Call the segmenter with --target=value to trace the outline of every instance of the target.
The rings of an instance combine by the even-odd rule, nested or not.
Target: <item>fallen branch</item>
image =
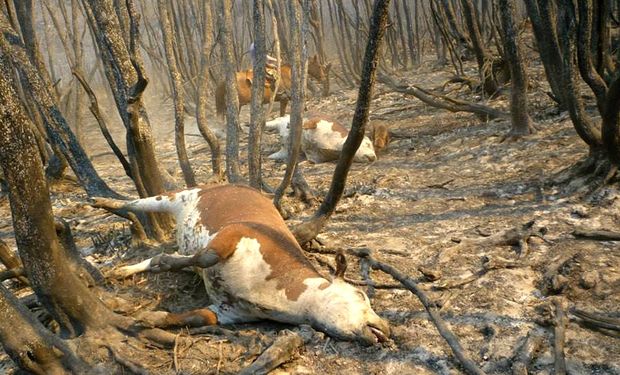
[[[398,92],[414,96],[423,102],[431,106],[453,112],[468,112],[473,113],[485,119],[504,118],[509,118],[510,114],[482,104],[467,102],[462,100],[450,98],[446,96],[437,94],[431,92],[412,85],[410,86],[399,84],[392,78],[380,73],[377,78],[381,82]]]
[[[593,230],[582,228],[576,228],[572,233],[576,238],[580,238],[593,240],[604,241],[620,241],[620,232],[616,232],[604,230]]]
[[[490,257],[485,257],[483,263],[482,269],[475,273],[467,277],[449,280],[445,280],[439,283],[433,284],[433,288],[438,290],[454,288],[468,284],[478,279],[487,273],[492,270],[515,268],[524,266],[524,264],[518,261],[509,260],[498,257],[488,258]]]
[[[380,270],[388,274],[401,283],[408,289],[415,294],[424,306],[432,321],[435,325],[440,334],[449,345],[457,359],[468,374],[481,375],[485,373],[479,368],[477,364],[464,353],[463,349],[458,340],[441,317],[434,302],[431,302],[427,295],[418,286],[415,281],[388,264],[382,263],[374,259],[369,255],[363,253],[359,255],[366,258],[372,268]]]
[[[582,320],[586,323],[595,327],[600,328],[617,331],[620,331],[620,319],[613,318],[596,313],[590,313],[573,307],[568,311],[572,314]]]
[[[297,351],[304,343],[309,341],[313,334],[307,330],[304,332],[293,332],[285,329],[282,334],[278,336],[272,345],[268,348],[249,366],[239,372],[240,375],[261,374],[266,374],[282,364],[289,361]]]
[[[544,227],[535,226],[535,222],[533,220],[519,227],[506,230],[484,238],[468,239],[462,240],[458,245],[445,249],[437,255],[435,262],[438,263],[449,261],[453,255],[462,253],[464,249],[474,246],[482,247],[485,246],[493,247],[500,246],[516,246],[519,248],[518,253],[520,259],[525,257],[529,251],[527,240],[531,237],[538,237],[544,239],[547,229]]]
[[[512,367],[512,375],[528,375],[527,368],[532,361],[536,353],[542,345],[543,341],[543,335],[536,329],[532,329],[528,334],[523,344],[519,349],[514,359]]]
[[[10,279],[17,278],[21,280],[25,276],[25,272],[22,266],[18,268],[14,268],[7,270],[1,271],[0,274],[0,282]]]

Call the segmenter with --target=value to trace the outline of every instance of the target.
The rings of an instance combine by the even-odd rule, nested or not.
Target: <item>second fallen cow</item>
[[[321,117],[314,117],[312,118],[303,120],[302,131],[301,148],[307,159],[314,163],[320,163],[337,160],[339,157],[348,134],[348,130],[343,126],[337,122],[320,118]],[[282,148],[277,152],[269,156],[270,159],[282,160],[288,157],[288,147],[290,116],[288,115],[266,122],[267,129],[275,129],[280,133]],[[369,138],[365,136],[354,157],[354,162],[372,162],[376,160],[376,155],[372,143]]]

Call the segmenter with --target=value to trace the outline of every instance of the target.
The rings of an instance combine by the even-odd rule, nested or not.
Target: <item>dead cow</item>
[[[341,277],[329,280],[321,276],[303,254],[301,248],[270,200],[254,189],[238,185],[223,185],[211,187],[203,187],[127,202],[96,198],[94,206],[140,212],[166,212],[175,216],[177,224],[176,236],[180,255],[155,257],[132,266],[123,267],[121,271],[126,276],[151,269],[170,269],[168,262],[198,266],[212,304],[208,309],[199,310],[204,323],[230,324],[268,319],[289,324],[308,324],[334,337],[371,344],[387,340],[390,331],[388,324],[374,312],[365,293],[344,281]],[[187,314],[162,313],[167,315],[162,319],[169,323],[187,320]]]
[[[342,150],[345,141],[348,135],[348,130],[338,122],[326,120],[319,117],[303,120],[302,131],[301,148],[307,159],[315,163],[322,163],[338,159]],[[290,117],[291,116],[287,115],[267,122],[265,126],[269,129],[277,129],[280,135],[282,146],[279,151],[269,156],[270,159],[282,160],[287,158],[288,154],[287,150],[288,146]],[[365,136],[354,157],[354,161],[359,162],[371,162],[376,160],[376,155],[372,143],[369,138]]]

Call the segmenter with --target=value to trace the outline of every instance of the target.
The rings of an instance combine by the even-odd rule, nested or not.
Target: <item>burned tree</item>
[[[511,92],[510,96],[512,129],[509,136],[519,136],[529,134],[533,131],[532,121],[528,113],[527,86],[528,86],[527,75],[523,60],[523,55],[520,49],[517,32],[514,19],[515,15],[514,6],[513,2],[505,0],[500,0],[499,4],[503,33],[502,37],[506,59],[510,68],[511,76]]]
[[[571,0],[558,0],[554,2],[539,0],[527,0],[526,5],[532,24],[537,43],[541,46],[540,53],[550,85],[555,94],[556,87],[561,104],[566,106],[576,132],[589,147],[589,156],[557,177],[556,183],[568,183],[567,190],[571,191],[592,188],[608,182],[616,175],[619,150],[618,146],[617,95],[618,76],[620,72],[618,65],[613,63],[613,53],[609,41],[609,33],[611,18],[609,7],[590,0],[575,2]],[[597,108],[602,117],[602,122],[598,122],[586,111],[579,87],[580,79],[586,82],[596,99]],[[548,21],[557,19],[557,23]]]
[[[239,138],[238,134],[239,126],[238,110],[239,106],[238,91],[236,73],[236,66],[232,42],[232,24],[231,10],[232,2],[229,0],[218,0],[218,15],[217,19],[221,34],[221,42],[220,44],[225,73],[226,97],[226,118],[227,122],[226,153],[226,169],[229,182],[236,182],[240,180],[239,156],[239,147],[238,149]]]
[[[321,206],[309,220],[297,226],[294,230],[294,234],[300,243],[304,243],[314,238],[322,229],[335,210],[336,206],[343,194],[347,176],[355,154],[363,139],[366,125],[368,121],[370,103],[372,95],[372,89],[374,84],[378,61],[378,53],[387,22],[387,14],[390,0],[377,0],[373,8],[368,40],[363,62],[362,80],[360,85],[356,107],[352,122],[352,126],[335,169],[330,188]]]
[[[21,83],[35,100],[38,111],[43,115],[48,137],[63,153],[84,189],[91,195],[118,197],[116,193],[112,191],[97,173],[66,121],[47,85],[36,67],[31,63],[21,39],[14,30],[4,15],[0,15],[0,29],[2,36],[0,40],[0,50],[3,55],[11,60],[11,64],[20,72]]]
[[[126,140],[133,181],[140,197],[157,195],[172,187],[160,167],[155,152],[152,132],[147,112],[144,107],[142,96],[148,82],[144,76],[144,70],[141,63],[142,60],[137,46],[140,40],[137,16],[133,1],[127,1],[126,6],[120,7],[120,3],[109,0],[99,1],[82,0],[86,12],[89,26],[95,35],[105,72],[118,110],[126,130]],[[148,229],[151,235],[158,239],[164,239],[172,227],[172,221],[168,215],[149,215]]]
[[[179,161],[185,182],[187,187],[192,187],[196,185],[196,181],[194,172],[188,159],[185,138],[184,116],[185,112],[184,107],[184,93],[176,57],[173,47],[173,41],[175,37],[175,32],[171,22],[167,6],[163,0],[158,0],[158,7],[165,53],[169,74],[174,104],[175,120],[175,144]]]

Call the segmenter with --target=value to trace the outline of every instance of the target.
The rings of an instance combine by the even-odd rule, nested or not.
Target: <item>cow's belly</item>
[[[287,298],[284,290],[278,289],[276,280],[268,280],[271,270],[270,266],[263,259],[255,240],[246,239],[241,240],[250,242],[245,246],[238,246],[235,252],[226,260],[212,267],[202,270],[202,275],[212,308],[218,317],[218,321],[223,324],[254,321],[263,319],[267,319],[294,324],[307,323],[305,303],[300,299],[292,301]]]

